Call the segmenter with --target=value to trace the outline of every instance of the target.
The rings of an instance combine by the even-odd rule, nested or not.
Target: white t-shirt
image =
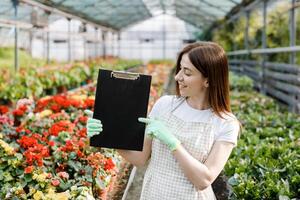
[[[208,122],[209,118],[213,115],[212,121],[214,134],[214,141],[224,141],[232,143],[236,146],[239,129],[239,123],[235,116],[231,113],[228,115],[223,115],[224,119],[220,117],[213,113],[211,109],[204,110],[200,110],[193,108],[188,104],[186,100],[181,104],[179,105],[183,98],[177,98],[176,96],[166,95],[158,99],[149,114],[149,118],[158,117],[165,112],[171,110],[173,106],[180,105],[174,110],[173,114],[179,118],[185,121],[192,122]]]

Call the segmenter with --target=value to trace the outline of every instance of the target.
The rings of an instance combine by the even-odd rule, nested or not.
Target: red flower
[[[15,129],[17,133],[19,133],[23,131],[25,129],[21,126],[19,126]]]
[[[114,168],[115,166],[115,165],[112,159],[110,158],[106,160],[105,163],[104,168],[107,172],[108,171]]]
[[[65,103],[66,97],[62,95],[55,95],[57,96],[53,96],[53,100],[55,104],[56,103],[60,105],[63,105]]]
[[[61,108],[59,105],[52,105],[51,107],[51,111],[52,110],[55,112],[60,112]]]
[[[94,106],[94,101],[96,100],[92,99],[88,99],[90,98],[86,99],[84,103],[85,103],[86,107],[91,108],[95,107]]]
[[[27,110],[27,106],[26,105],[22,105],[18,107],[18,109],[24,112],[28,111]]]
[[[49,130],[50,134],[54,136],[58,136],[58,134],[62,131],[72,132],[73,130],[74,124],[71,123],[71,122],[63,120],[64,121],[60,121],[52,125]]]
[[[56,172],[65,171],[67,167],[67,164],[59,164],[58,162],[58,166],[55,170]]]
[[[64,108],[67,108],[71,106],[71,104],[70,100],[65,99],[63,103],[60,105]]]
[[[17,109],[13,111],[13,115],[16,117],[20,117],[24,115],[24,111]]]
[[[81,139],[80,139],[78,143],[79,148],[83,148],[85,145],[84,141]]]
[[[57,186],[61,183],[60,182],[58,179],[55,179],[51,181],[51,184],[56,187]]]
[[[81,137],[86,137],[87,133],[87,129],[85,128],[82,129],[78,131],[78,136]]]
[[[9,110],[7,106],[1,105],[0,108],[0,115],[7,113]]]
[[[25,131],[28,135],[29,134],[32,132],[28,129],[25,129]]]
[[[36,107],[35,111],[38,112],[39,112],[46,109],[47,105],[48,106],[51,99],[50,98],[44,99],[46,98],[42,99],[41,99],[37,101]]]
[[[55,144],[55,142],[53,141],[49,141],[48,145],[50,146],[54,146]]]
[[[25,168],[24,173],[27,174],[31,173],[34,169],[34,166],[29,166]]]
[[[23,153],[26,158],[26,162],[30,165],[32,165],[36,162],[38,166],[42,166],[43,164],[43,158],[45,157],[49,157],[49,149],[46,147],[40,144],[36,144],[35,146],[31,147],[30,147]]]
[[[77,151],[77,155],[80,159],[81,158],[85,155],[79,150]]]
[[[76,100],[74,99],[70,99],[69,102],[73,107],[77,108],[81,108],[82,106],[82,105],[81,101]]]
[[[24,136],[22,136],[21,139],[17,140],[17,141],[20,145],[22,147],[26,149],[30,147],[36,146],[38,143],[38,142],[35,138]]]
[[[73,149],[73,145],[72,141],[68,140],[67,139],[65,146],[60,149],[65,152],[69,152],[73,151],[74,147]]]
[[[80,116],[79,118],[79,122],[83,124],[86,124],[87,122],[88,117],[86,116]]]

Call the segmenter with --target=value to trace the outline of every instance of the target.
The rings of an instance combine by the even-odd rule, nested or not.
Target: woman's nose
[[[181,77],[180,70],[175,76],[175,81],[181,81],[182,79],[182,75]]]

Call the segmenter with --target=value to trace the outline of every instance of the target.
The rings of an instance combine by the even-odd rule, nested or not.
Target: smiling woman
[[[198,42],[187,46],[182,50],[178,57],[176,68],[176,73],[175,80],[177,81],[176,86],[177,96],[186,96],[185,92],[192,92],[189,96],[194,96],[196,94],[201,95],[195,99],[203,99],[203,97],[206,97],[205,102],[209,102],[212,105],[210,105],[216,113],[220,118],[222,112],[231,112],[230,106],[229,93],[229,80],[228,63],[227,58],[225,52],[222,47],[215,43],[211,42]],[[193,91],[187,91],[181,90],[189,85],[193,85]]]
[[[177,86],[179,93],[177,94],[183,97],[194,96],[198,96],[197,99],[203,99],[204,95],[205,96],[207,97],[208,89],[208,79],[204,77],[200,71],[196,68],[194,66],[191,62],[188,56],[188,54],[183,54],[180,64],[180,68],[175,77],[175,79],[177,82]],[[205,99],[206,104],[200,105],[204,107],[199,107],[197,108],[201,110],[209,107],[207,99]],[[193,105],[196,106],[198,105]]]
[[[227,59],[224,50],[218,44],[210,42],[198,42],[186,46],[180,53],[177,60],[175,77],[177,93],[177,96],[163,96],[157,101],[149,115],[150,119],[138,119],[147,124],[146,133],[151,136],[149,144],[151,151],[149,154],[150,162],[145,175],[141,197],[141,199],[192,199],[216,199],[215,195],[212,189],[211,184],[221,172],[229,157],[234,146],[236,146],[239,129],[239,122],[231,112],[229,98],[228,68]]]
[[[180,53],[177,60],[175,81],[177,86],[177,96],[163,96],[155,103],[150,113],[148,118],[138,118],[139,121],[147,124],[146,131],[146,136],[144,142],[144,147],[142,152],[123,150],[118,150],[119,154],[136,166],[141,166],[150,161],[145,174],[144,179],[141,196],[140,200],[155,200],[159,199],[166,200],[184,199],[193,200],[212,200],[216,199],[215,195],[212,189],[211,185],[223,169],[230,155],[232,150],[237,145],[237,138],[239,131],[239,122],[231,112],[229,98],[228,68],[227,59],[224,50],[217,44],[210,42],[198,42],[186,46]],[[87,125],[88,132],[92,132],[98,129],[102,129],[101,121],[88,122]]]

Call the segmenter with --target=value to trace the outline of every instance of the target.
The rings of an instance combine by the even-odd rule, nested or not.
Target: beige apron
[[[152,146],[151,160],[145,174],[144,179],[141,196],[140,200],[216,200],[215,196],[211,186],[201,191],[197,190],[193,184],[186,178],[178,163],[167,146],[156,139],[153,139]],[[207,123],[201,122],[186,122],[174,115],[173,112],[184,102],[182,100],[176,107],[165,113],[160,116],[159,119],[163,120],[168,128],[181,142],[184,148],[195,158],[203,163],[205,162],[212,147],[214,140],[214,135],[212,129],[212,118],[213,114],[211,111],[211,116]]]

